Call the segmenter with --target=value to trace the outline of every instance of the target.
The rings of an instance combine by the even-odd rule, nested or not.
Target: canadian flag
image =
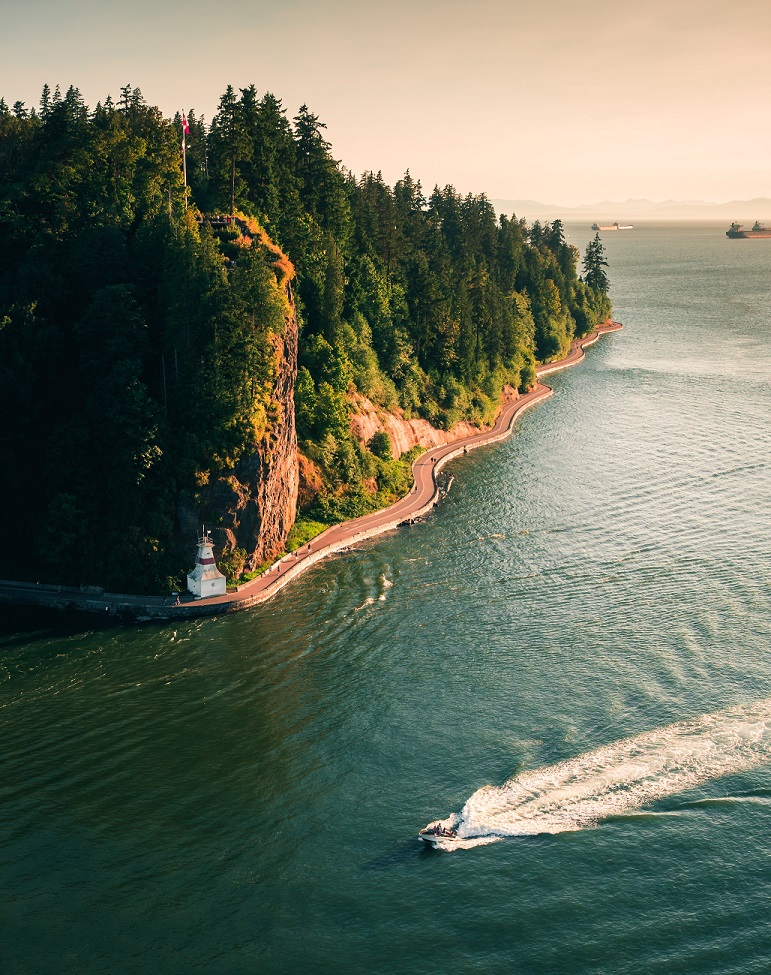
[[[190,135],[190,130],[189,125],[184,112],[182,114],[182,124],[185,135]]]

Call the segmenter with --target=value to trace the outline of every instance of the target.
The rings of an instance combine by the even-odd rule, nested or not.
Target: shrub
[[[298,519],[292,527],[287,537],[286,544],[286,551],[291,552],[305,545],[327,528],[327,525],[319,521],[307,519]]]
[[[392,445],[390,435],[385,431],[377,431],[370,439],[367,444],[368,449],[376,456],[385,461],[391,460],[393,457]]]
[[[223,554],[217,564],[218,568],[226,577],[228,585],[233,585],[239,580],[242,574],[246,558],[246,553],[244,549],[236,547],[232,552]]]
[[[531,361],[527,361],[522,367],[520,371],[520,377],[519,392],[525,393],[535,385],[537,377],[535,366]]]

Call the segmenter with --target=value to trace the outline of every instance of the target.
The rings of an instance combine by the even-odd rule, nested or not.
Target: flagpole
[[[183,163],[184,189],[184,204],[186,210],[187,208],[187,180],[186,157],[186,124],[184,120],[184,114],[183,117],[183,136],[182,141]]]

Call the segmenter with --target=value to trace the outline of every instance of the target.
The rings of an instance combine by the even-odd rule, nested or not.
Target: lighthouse
[[[187,576],[188,590],[197,598],[201,598],[226,594],[226,577],[217,568],[216,561],[213,555],[213,544],[210,533],[204,528],[198,540],[198,547],[195,567]]]

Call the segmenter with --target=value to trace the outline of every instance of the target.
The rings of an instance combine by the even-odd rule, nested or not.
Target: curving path
[[[605,334],[620,330],[621,324],[609,321],[582,339],[574,340],[567,356],[561,360],[536,367],[538,382],[528,393],[504,404],[492,428],[454,442],[432,448],[418,458],[413,465],[414,484],[409,494],[387,508],[326,529],[309,544],[291,555],[286,555],[257,578],[224,595],[195,600],[190,594],[181,595],[181,605],[172,605],[170,599],[83,591],[75,588],[34,585],[27,583],[0,582],[0,602],[18,602],[78,609],[136,619],[192,617],[242,609],[268,600],[299,574],[330,554],[420,517],[433,508],[439,496],[435,473],[448,461],[478,447],[503,440],[510,435],[515,420],[526,410],[552,395],[552,389],[539,381],[542,377],[577,364],[584,358],[584,349]]]

